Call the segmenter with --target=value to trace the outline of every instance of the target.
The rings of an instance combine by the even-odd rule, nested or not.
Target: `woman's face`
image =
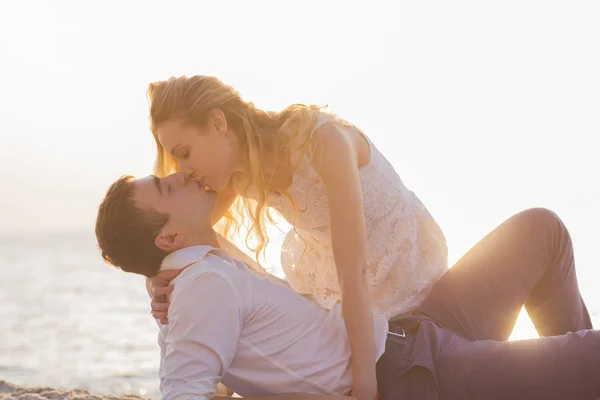
[[[219,110],[213,110],[206,125],[202,127],[185,123],[180,120],[169,120],[157,127],[157,134],[160,143],[177,162],[181,172],[188,176],[192,176],[196,179],[204,179],[204,184],[211,190],[218,192],[226,187],[233,173],[241,170],[241,160],[238,142],[234,133],[227,128],[227,122],[223,113]]]

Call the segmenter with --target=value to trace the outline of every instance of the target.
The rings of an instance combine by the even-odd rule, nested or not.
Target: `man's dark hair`
[[[133,176],[124,175],[111,185],[99,207],[95,231],[102,258],[108,263],[125,271],[151,277],[157,274],[163,260],[167,253],[155,246],[155,239],[169,219],[169,215],[152,210],[144,210],[137,206],[133,200],[136,190]]]

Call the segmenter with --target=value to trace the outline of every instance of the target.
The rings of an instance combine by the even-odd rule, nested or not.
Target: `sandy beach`
[[[55,400],[118,400],[149,399],[135,395],[125,395],[121,396],[111,395],[92,394],[88,391],[84,389],[65,390],[50,387],[36,386],[30,387],[22,386],[10,383],[0,379],[0,400],[42,400],[46,399]]]

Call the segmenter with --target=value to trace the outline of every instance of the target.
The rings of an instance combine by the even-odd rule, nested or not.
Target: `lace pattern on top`
[[[432,285],[447,269],[447,249],[444,235],[434,219],[413,192],[407,189],[392,166],[367,137],[358,128],[329,114],[322,114],[313,131],[329,122],[351,127],[364,136],[368,142],[371,150],[369,162],[358,171],[363,194],[366,237],[366,259],[367,277],[375,314],[392,316],[415,309],[424,300]],[[328,200],[325,185],[311,163],[311,155],[308,150],[295,172],[288,193],[296,203],[296,211],[285,195],[271,195],[268,205],[274,208],[296,228],[287,233],[282,246],[281,261],[288,282],[298,292],[312,294],[324,307],[331,308],[341,297],[332,250]]]

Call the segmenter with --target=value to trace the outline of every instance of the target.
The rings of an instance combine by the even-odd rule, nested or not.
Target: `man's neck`
[[[221,248],[217,239],[216,233],[211,229],[209,233],[203,234],[199,234],[196,236],[188,236],[183,246],[182,246],[170,253],[172,254],[184,249],[195,246],[210,246],[216,248]],[[169,270],[186,268],[188,265],[175,265],[169,262],[166,266],[163,260],[163,263],[159,271],[159,273]]]
[[[210,231],[205,233],[201,233],[194,237],[190,237],[186,242],[185,247],[189,247],[197,245],[210,246],[216,248],[220,248],[220,246],[215,233],[211,228]]]

